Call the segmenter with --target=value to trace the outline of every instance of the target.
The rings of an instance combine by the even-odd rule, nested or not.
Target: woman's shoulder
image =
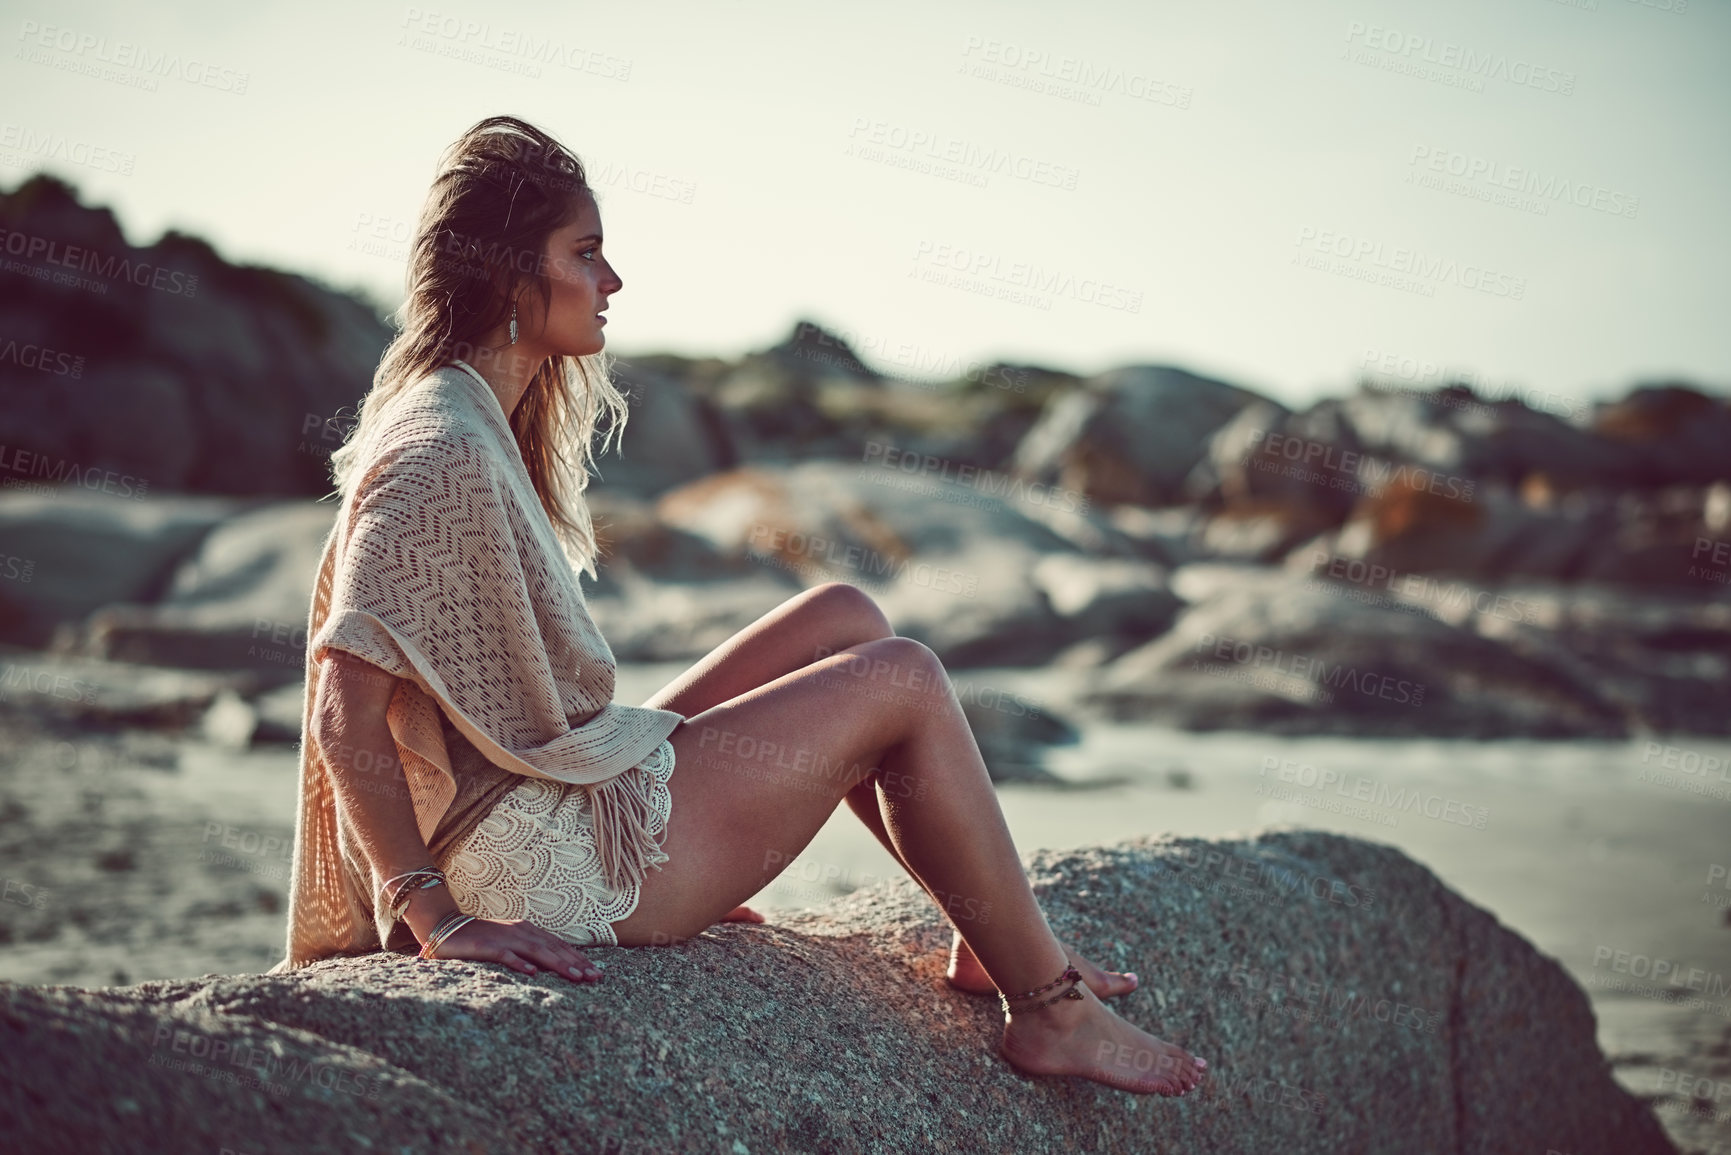
[[[460,372],[449,366],[423,373],[391,398],[381,415],[362,454],[381,461],[405,460],[420,464],[497,462],[497,435],[474,404],[469,390],[452,375]]]
[[[479,412],[468,389],[455,366],[443,366],[418,374],[394,394],[386,405],[379,424],[381,431],[390,430],[400,435],[404,427],[417,431],[445,428],[457,433],[482,425],[484,415]]]

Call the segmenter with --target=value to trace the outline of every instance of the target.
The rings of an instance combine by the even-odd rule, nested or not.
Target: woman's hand
[[[579,982],[601,980],[602,972],[571,944],[526,920],[496,921],[477,917],[461,927],[440,943],[433,957],[437,959],[461,959],[503,963],[525,974],[533,974],[544,969]]]

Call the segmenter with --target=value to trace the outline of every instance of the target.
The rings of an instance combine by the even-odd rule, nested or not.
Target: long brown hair
[[[331,455],[331,472],[339,493],[346,493],[356,466],[357,448],[393,396],[455,357],[474,363],[486,355],[479,341],[506,321],[521,290],[535,285],[544,314],[551,297],[543,256],[548,235],[576,218],[582,196],[594,196],[579,158],[548,134],[516,117],[494,115],[473,125],[445,152],[420,216],[408,263],[406,297],[397,317],[398,332],[386,349],[347,438]],[[605,412],[609,431],[622,435],[628,414],[626,400],[612,379],[612,357],[604,350],[587,356],[552,356],[538,368],[509,421],[539,499],[571,561],[594,578],[597,546],[587,504],[581,500],[594,459],[592,440]],[[568,460],[562,448],[575,445],[577,461]]]

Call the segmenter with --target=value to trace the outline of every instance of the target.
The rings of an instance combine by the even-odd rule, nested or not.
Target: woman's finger
[[[577,973],[577,977],[598,980],[601,976],[601,970],[583,954],[566,944],[568,952],[572,959],[570,966],[574,967]]]
[[[570,954],[556,945],[538,944],[534,946],[523,948],[530,958],[538,962],[549,970],[574,981],[583,981],[587,978],[586,969],[582,964],[570,961]]]
[[[599,972],[580,951],[560,937],[530,924],[519,927],[526,941],[517,948],[520,954],[537,960],[548,969],[576,981],[587,981],[599,978]]]
[[[584,981],[588,976],[586,963],[578,953],[562,940],[550,934],[543,933],[534,936],[517,950],[521,953],[538,962],[549,970],[575,981]]]
[[[496,960],[524,973],[535,973],[537,968],[533,963],[521,956],[515,951],[505,947],[500,952]]]

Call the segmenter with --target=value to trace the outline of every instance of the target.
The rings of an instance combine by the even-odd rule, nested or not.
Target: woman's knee
[[[857,680],[860,688],[873,691],[873,698],[908,699],[906,704],[913,705],[942,696],[948,688],[948,679],[941,660],[927,645],[913,638],[897,635],[872,640],[849,648],[852,652],[844,655],[841,672]]]
[[[848,639],[848,644],[894,636],[894,631],[886,616],[871,595],[859,587],[844,581],[828,581],[807,590],[808,608],[813,612],[819,614],[837,635]]]

